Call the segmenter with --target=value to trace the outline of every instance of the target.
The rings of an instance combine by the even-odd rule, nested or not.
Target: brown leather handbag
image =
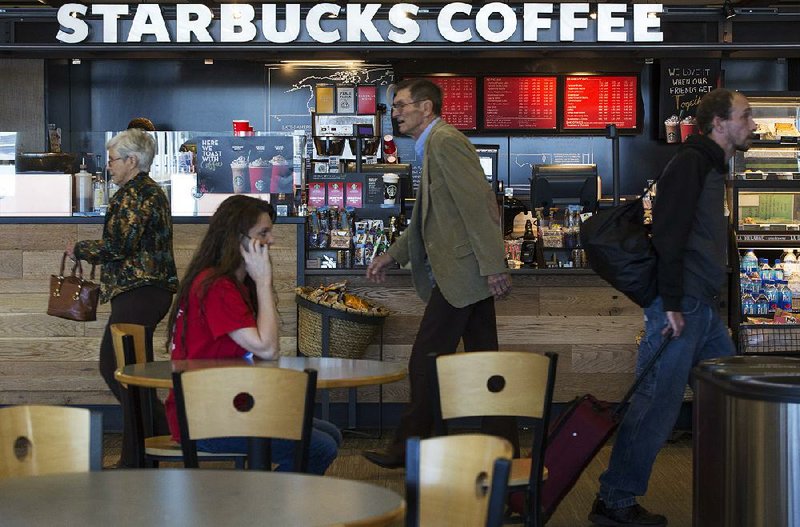
[[[51,275],[50,282],[50,291],[47,314],[53,316],[75,321],[96,321],[96,314],[99,297],[100,285],[93,282],[95,275],[95,265],[92,265],[90,280],[84,280],[80,260],[76,261],[70,276],[64,276],[67,253],[65,252],[62,258],[59,276]]]

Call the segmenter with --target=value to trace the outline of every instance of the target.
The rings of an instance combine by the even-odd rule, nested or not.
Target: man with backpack
[[[671,432],[678,415],[691,370],[701,360],[735,354],[735,349],[725,324],[718,315],[719,293],[726,279],[727,219],[724,215],[725,181],[729,172],[727,164],[737,150],[747,150],[751,145],[756,126],[749,103],[743,94],[724,89],[716,89],[705,95],[700,101],[696,114],[700,134],[690,136],[667,165],[659,180],[653,215],[652,241],[658,258],[657,280],[658,296],[645,310],[645,335],[639,347],[637,374],[671,333],[672,340],[633,397],[618,430],[608,469],[600,477],[600,490],[589,515],[589,520],[600,526],[666,526],[668,520],[662,515],[651,513],[636,503],[636,498],[645,493],[656,456]]]

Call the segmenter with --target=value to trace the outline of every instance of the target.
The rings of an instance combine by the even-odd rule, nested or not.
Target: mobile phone
[[[240,238],[240,242],[242,246],[246,252],[249,252],[250,244],[252,238],[248,235],[246,234],[242,234]]]

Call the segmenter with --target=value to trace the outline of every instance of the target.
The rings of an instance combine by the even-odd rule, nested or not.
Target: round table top
[[[282,368],[300,370],[311,368],[317,370],[317,388],[347,388],[388,383],[401,380],[407,376],[407,369],[405,364],[371,360],[312,357],[301,357],[285,356],[273,361],[237,359],[153,361],[147,363],[128,365],[116,371],[115,376],[120,383],[153,388],[172,388],[172,373],[176,371],[185,371],[215,367],[237,366],[250,365],[256,367]]]
[[[367,525],[385,526],[401,518],[406,506],[403,498],[391,490],[364,482],[304,474],[230,470],[212,470],[151,469],[147,470],[118,470],[0,479],[0,508],[3,527],[53,526],[164,525],[203,527],[264,525],[268,526]]]

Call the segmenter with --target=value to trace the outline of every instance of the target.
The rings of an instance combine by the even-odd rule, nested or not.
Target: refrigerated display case
[[[759,312],[756,300],[755,312],[745,294],[756,286],[741,275],[743,258],[752,250],[758,259],[766,258],[770,267],[775,268],[775,260],[792,253],[783,271],[787,287],[792,290],[793,306],[788,310],[800,317],[800,295],[796,290],[800,273],[800,267],[794,260],[800,251],[800,151],[797,128],[800,117],[800,95],[768,96],[748,95],[758,128],[757,133],[759,137],[748,151],[736,153],[731,162],[731,171],[728,186],[728,203],[733,234],[731,266],[734,271],[731,277],[730,319],[740,353],[800,353],[800,324],[755,324],[751,321],[774,322],[774,307],[765,313]],[[795,273],[798,277],[792,282],[790,273]],[[782,308],[789,307],[784,298]],[[792,314],[786,319],[791,322]]]

